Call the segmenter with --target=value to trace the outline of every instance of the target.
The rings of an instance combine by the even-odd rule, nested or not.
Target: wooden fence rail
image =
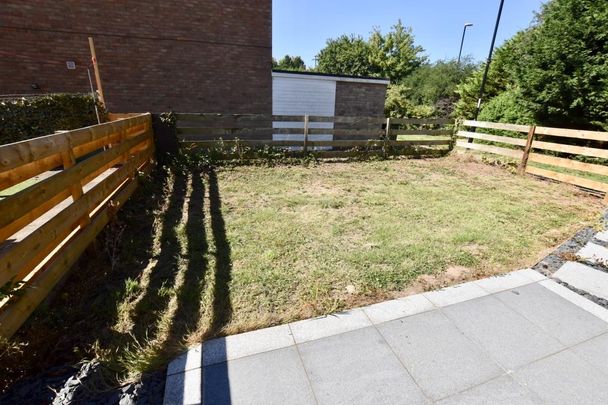
[[[115,210],[127,200],[137,186],[136,176],[139,171],[148,169],[153,158],[154,146],[150,114],[140,114],[124,118],[116,117],[116,121],[0,146],[0,228],[0,286],[5,290],[16,289],[16,293],[0,299],[0,335],[10,338],[49,293],[108,222]]]
[[[519,173],[527,173],[567,183],[588,189],[608,194],[608,183],[572,174],[555,171],[529,164],[533,163],[602,176],[608,176],[608,166],[601,164],[582,162],[571,158],[575,156],[602,159],[608,159],[608,150],[594,145],[593,147],[561,143],[559,138],[574,139],[579,143],[598,142],[608,142],[608,132],[576,130],[546,127],[475,121],[463,121],[462,126],[467,127],[506,131],[515,136],[496,135],[462,130],[457,131],[456,137],[482,141],[487,143],[476,143],[457,140],[456,147],[499,155],[520,160]],[[494,144],[508,145],[510,147],[498,146]],[[549,141],[543,140],[549,137]],[[527,134],[524,138],[523,133]]]
[[[349,155],[349,148],[363,148],[375,150],[382,150],[389,147],[415,153],[428,154],[444,154],[453,147],[452,129],[445,127],[454,123],[444,119],[402,119],[360,116],[354,117],[339,116],[236,114],[177,114],[177,129],[178,139],[183,145],[208,148],[218,144],[220,139],[227,145],[235,144],[249,146],[273,146],[306,153],[313,152],[319,157]],[[335,149],[329,153],[328,149]]]

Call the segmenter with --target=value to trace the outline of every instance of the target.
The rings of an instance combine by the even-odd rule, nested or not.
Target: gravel
[[[117,387],[113,382],[112,373],[96,360],[84,363],[79,368],[71,366],[58,367],[36,376],[27,378],[13,385],[10,390],[0,397],[0,403],[15,404],[25,403],[30,404],[45,404],[62,405],[67,404],[102,405],[161,404],[163,400],[165,380],[165,370],[144,375],[140,381],[122,386]]]
[[[577,252],[591,240],[592,240],[597,231],[592,228],[585,228],[577,233],[536,264],[533,268],[549,278],[554,273],[567,261],[572,260]]]
[[[599,232],[592,228],[585,228],[577,233],[536,264],[533,268],[548,277],[551,277],[566,261],[578,261],[596,269],[601,271],[608,272],[608,268],[599,264],[587,262],[576,257],[576,253],[586,245],[590,240],[594,243],[608,248],[608,243],[597,240],[594,236]],[[597,297],[583,290],[578,289],[558,279],[554,280],[580,295],[608,309],[608,300]],[[604,229],[608,229],[608,210],[603,214],[603,225]]]

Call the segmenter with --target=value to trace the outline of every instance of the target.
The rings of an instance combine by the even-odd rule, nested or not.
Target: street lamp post
[[[480,87],[480,90],[475,113],[474,120],[477,120],[481,107],[482,100],[488,73],[492,58],[497,32],[499,25],[504,3],[504,0],[501,0],[500,3],[493,35],[488,57],[485,68],[484,73]],[[468,138],[468,143],[473,143],[473,138]]]
[[[504,3],[504,0],[501,0],[500,3],[497,17],[492,40],[486,65],[480,88],[479,96],[477,104],[477,107],[474,119],[476,120],[480,111],[484,91],[488,73],[492,58],[497,32],[499,25]]]
[[[460,65],[461,56],[465,37],[466,31],[467,28],[473,26],[473,24],[471,23],[465,23],[464,25],[462,37],[460,47],[457,64]]]

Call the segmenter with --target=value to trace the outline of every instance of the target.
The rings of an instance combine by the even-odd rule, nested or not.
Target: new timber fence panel
[[[177,139],[183,146],[211,148],[221,140],[222,145],[258,147],[269,146],[287,149],[291,152],[317,153],[321,150],[333,149],[331,154],[323,154],[333,156],[352,148],[366,149],[383,149],[385,154],[387,147],[407,149],[416,153],[432,151],[439,147],[447,153],[453,146],[453,130],[445,127],[454,122],[444,119],[401,119],[360,116],[350,117],[344,116],[282,115],[238,114],[177,114]]]
[[[117,207],[121,206],[137,187],[138,172],[149,170],[154,158],[154,143],[150,114],[110,115],[113,121],[90,127],[55,134],[11,144],[0,146],[0,187],[6,196],[0,200],[0,285],[11,292],[0,301],[0,336],[11,337],[75,262],[84,250],[110,220]]]
[[[605,164],[584,162],[579,160],[590,159],[608,159],[608,150],[603,147],[608,140],[608,132],[577,130],[537,126],[533,125],[529,126],[512,124],[472,121],[462,121],[462,127],[484,128],[493,130],[508,131],[516,137],[488,134],[461,130],[456,133],[458,137],[481,141],[485,143],[477,143],[457,142],[456,147],[494,154],[520,160],[518,171],[521,175],[526,173],[574,185],[591,190],[608,194],[608,168]],[[554,170],[532,165],[530,163],[551,166],[558,169]],[[563,169],[570,170],[582,173],[578,174],[565,173],[558,171]],[[591,178],[592,176],[606,176],[606,180]],[[523,132],[527,132],[527,138],[521,138]],[[551,141],[539,140],[550,136]],[[496,146],[495,144],[509,145],[509,147]]]
[[[76,159],[95,151],[104,146],[119,142],[120,132],[128,128],[137,128],[141,133],[141,128],[150,120],[149,116],[140,115],[135,117],[111,122],[70,131],[59,134],[55,134],[32,139],[27,142],[18,142],[1,146],[0,165],[0,191],[22,182],[30,178],[56,168],[63,164],[61,153],[66,152],[71,148]]]
[[[580,177],[557,172],[543,169],[537,167],[529,166],[526,170],[527,173],[575,185],[581,187],[606,193],[608,192],[608,183],[600,182]]]

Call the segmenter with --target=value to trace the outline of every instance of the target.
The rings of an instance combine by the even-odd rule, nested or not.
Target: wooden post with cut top
[[[525,174],[528,161],[529,155],[531,151],[534,137],[536,129],[536,125],[531,125],[528,133],[526,145],[525,145],[522,157],[522,159],[518,168],[518,174],[523,175]]]
[[[88,37],[91,54],[91,57],[94,69],[95,78],[101,104],[106,107],[105,99],[102,87],[99,68],[97,60],[93,37]]]

